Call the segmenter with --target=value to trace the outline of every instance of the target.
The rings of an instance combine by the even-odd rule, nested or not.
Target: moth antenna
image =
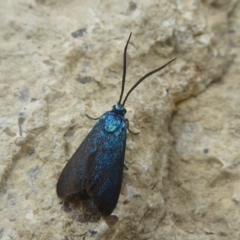
[[[132,87],[128,92],[122,104],[122,106],[124,106],[131,92],[145,79],[155,73],[161,70],[167,66],[168,65],[175,60],[177,59],[175,58],[173,59],[162,66],[148,73],[138,80]]]
[[[123,70],[122,81],[122,85],[120,97],[118,103],[119,104],[121,104],[122,97],[124,92],[125,82],[126,73],[127,63],[127,50],[128,44],[130,40],[132,33],[130,33],[129,37],[126,44],[124,51],[123,60]]]

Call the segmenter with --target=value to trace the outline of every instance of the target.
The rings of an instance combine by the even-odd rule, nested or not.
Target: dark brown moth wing
[[[57,185],[57,194],[60,198],[64,198],[70,195],[78,193],[82,193],[89,196],[97,207],[99,211],[102,215],[110,215],[117,203],[120,193],[123,175],[124,160],[126,141],[126,133],[125,118],[110,111],[104,114],[99,120],[73,155],[64,168],[59,178]]]

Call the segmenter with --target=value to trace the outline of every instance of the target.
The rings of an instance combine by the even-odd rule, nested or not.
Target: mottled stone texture
[[[146,1],[72,0],[68,1],[46,0],[10,0],[0,2],[0,188],[0,239],[151,239],[161,240],[190,239],[240,239],[240,115],[239,111],[240,101],[240,7],[237,0],[172,0]],[[128,54],[128,68],[126,89],[130,88],[142,75],[175,57],[176,61],[162,71],[149,78],[132,93],[126,104],[131,130],[141,132],[137,136],[128,134],[126,160],[128,170],[124,172],[123,190],[114,214],[118,216],[118,222],[110,228],[103,219],[97,223],[80,223],[63,211],[61,202],[56,195],[56,182],[63,167],[92,127],[94,122],[85,117],[85,113],[97,118],[118,101],[121,82],[123,49],[130,32],[133,32]]]

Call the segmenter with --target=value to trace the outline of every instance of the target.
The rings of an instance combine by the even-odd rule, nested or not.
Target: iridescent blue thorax
[[[122,105],[118,104],[117,104],[113,106],[112,110],[105,113],[100,119],[100,121],[103,121],[103,125],[106,132],[107,131],[108,133],[112,133],[116,136],[120,136],[122,135],[125,139],[126,135],[126,120],[124,116],[126,114],[126,110]]]

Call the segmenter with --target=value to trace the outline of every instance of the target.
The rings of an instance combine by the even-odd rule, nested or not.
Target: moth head
[[[112,111],[117,113],[118,114],[122,115],[123,117],[125,115],[127,111],[124,107],[123,105],[122,107],[122,105],[118,103],[114,105],[112,109]]]

